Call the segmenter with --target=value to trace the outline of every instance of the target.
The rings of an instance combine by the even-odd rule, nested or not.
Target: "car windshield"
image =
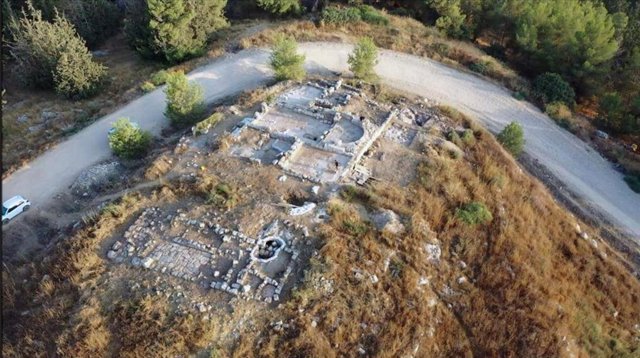
[[[2,215],[5,215],[7,212],[8,210],[3,204],[2,209]]]

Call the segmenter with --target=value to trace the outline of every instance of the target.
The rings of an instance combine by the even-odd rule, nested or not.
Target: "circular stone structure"
[[[257,244],[252,251],[251,255],[253,259],[257,260],[259,262],[269,262],[275,259],[279,253],[285,246],[285,242],[281,238],[274,236],[270,236],[259,240]]]

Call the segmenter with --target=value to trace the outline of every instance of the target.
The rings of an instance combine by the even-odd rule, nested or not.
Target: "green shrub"
[[[483,75],[487,73],[488,69],[488,67],[486,63],[485,62],[477,61],[472,63],[468,66],[470,70],[471,70],[478,73],[483,74]]]
[[[214,126],[223,119],[223,115],[220,113],[214,113],[206,119],[197,123],[192,129],[193,135],[197,136],[201,134],[205,134]]]
[[[301,8],[299,0],[257,0],[257,5],[261,8],[274,14],[280,15],[290,13],[296,13],[300,12]]]
[[[229,209],[233,208],[237,203],[238,199],[236,191],[233,187],[226,183],[219,183],[209,192],[206,203],[224,208]]]
[[[276,79],[280,81],[285,80],[301,80],[306,76],[306,72],[304,69],[304,64],[305,56],[297,53],[297,43],[293,37],[288,37],[279,33],[274,42],[270,59],[270,64],[275,73]]]
[[[534,80],[533,87],[533,94],[536,99],[540,100],[544,104],[555,102],[562,102],[571,108],[575,102],[575,93],[571,85],[567,82],[557,73],[545,73],[540,75]]]
[[[150,80],[153,85],[158,86],[165,84],[169,75],[169,72],[165,70],[161,70],[156,72],[152,75]]]
[[[569,130],[573,130],[573,123],[572,121],[573,115],[570,109],[562,102],[553,102],[545,106],[545,111],[547,115],[555,121],[561,126]]]
[[[377,47],[371,38],[367,37],[364,37],[359,40],[351,54],[349,54],[348,59],[349,68],[354,74],[356,78],[367,80],[372,80],[376,78],[374,67],[377,63],[378,50]]]
[[[204,52],[209,38],[218,30],[228,25],[224,15],[225,0],[194,1],[188,0],[127,0],[126,8],[124,32],[130,45],[144,57],[161,59],[170,63],[175,63],[198,55]]]
[[[388,25],[389,21],[388,18],[379,11],[373,7],[368,5],[360,5],[356,7],[341,7],[333,5],[326,7],[321,14],[321,18],[325,23],[339,25],[343,25],[360,21],[362,21],[376,25]]]
[[[475,145],[476,139],[473,130],[469,129],[465,129],[462,136],[461,137],[462,142],[467,146],[471,147],[471,146]]]
[[[359,220],[347,218],[342,223],[342,229],[347,233],[355,237],[360,237],[367,233],[369,227],[366,223]]]
[[[456,210],[456,217],[465,223],[469,225],[474,226],[485,223],[489,222],[494,218],[484,203],[478,202],[472,202],[464,205]]]
[[[67,0],[59,3],[59,9],[64,15],[73,25],[79,34],[86,42],[88,47],[94,48],[116,33],[120,28],[122,17],[120,11],[113,1],[106,0]]]
[[[169,118],[174,126],[180,127],[191,124],[201,118],[204,111],[203,90],[201,86],[196,84],[190,84],[183,71],[171,72],[167,77],[167,85],[165,92],[167,99],[167,106],[164,114]]]
[[[624,177],[625,181],[632,190],[638,193],[640,193],[640,176],[636,175],[629,175]]]
[[[461,147],[463,146],[462,140],[456,130],[451,130],[447,135],[447,139],[451,142],[455,144],[456,146]]]
[[[373,7],[369,5],[359,5],[358,8],[362,21],[376,25],[383,25],[385,26],[389,24],[389,19],[379,11]]]
[[[498,134],[497,139],[503,146],[504,148],[515,156],[518,156],[522,151],[524,147],[525,140],[524,139],[524,134],[522,128],[517,122],[512,122],[508,125]]]
[[[146,81],[140,85],[140,87],[145,93],[153,91],[156,87],[152,82]]]
[[[52,22],[44,20],[40,11],[34,9],[32,5],[28,3],[27,11],[23,12],[22,17],[11,24],[12,36],[14,40],[11,50],[11,54],[16,61],[16,69],[25,84],[43,88],[52,88],[66,97],[75,99],[87,97],[94,94],[99,88],[106,73],[106,68],[94,61],[84,42],[77,34],[72,24],[63,17],[57,14]]]
[[[126,118],[119,118],[114,125],[114,131],[109,134],[109,145],[116,156],[126,159],[134,159],[143,157],[148,151],[151,141],[151,137],[150,133],[143,131],[134,125]]]

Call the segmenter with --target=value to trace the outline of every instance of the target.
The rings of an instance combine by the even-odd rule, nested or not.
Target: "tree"
[[[142,130],[135,125],[131,123],[129,119],[125,118],[120,118],[115,123],[113,127],[114,129],[109,135],[109,145],[116,156],[126,159],[134,159],[143,157],[148,151],[151,141],[151,134]]]
[[[270,64],[276,75],[276,79],[280,81],[285,80],[300,80],[304,78],[306,74],[303,65],[306,57],[297,53],[297,44],[294,38],[279,34],[276,38],[273,45],[270,60]]]
[[[11,53],[16,61],[16,68],[27,85],[31,85],[42,88],[55,88],[57,92],[72,98],[86,97],[94,93],[98,88],[106,73],[106,67],[94,62],[84,42],[77,34],[70,22],[56,13],[53,23],[43,20],[41,12],[34,9],[29,2],[27,12],[23,11],[21,18],[11,25],[13,40],[11,44]]]
[[[64,15],[74,26],[79,34],[86,42],[88,47],[93,48],[114,34],[119,30],[121,22],[121,12],[113,2],[106,0],[63,0],[59,6],[60,10]]]
[[[354,74],[356,78],[367,80],[373,80],[376,76],[374,67],[377,63],[378,50],[377,47],[371,38],[367,37],[364,37],[359,40],[351,54],[349,54],[348,60],[349,68]]]
[[[515,39],[518,46],[528,58],[529,67],[538,73],[552,71],[574,78],[579,81],[589,78],[591,74],[595,73],[598,66],[613,58],[619,48],[619,44],[616,38],[616,24],[612,15],[602,6],[590,1],[572,0],[540,0],[536,1],[518,0],[513,0],[509,9],[516,25]]]
[[[274,14],[280,15],[288,13],[295,13],[300,12],[301,9],[299,0],[256,0],[259,7]]]
[[[533,95],[539,100],[546,104],[554,102],[561,102],[566,104],[567,106],[572,107],[575,103],[575,92],[568,82],[566,82],[558,73],[545,73],[540,75],[534,80],[533,87]]]
[[[520,155],[523,149],[525,141],[524,138],[524,134],[522,128],[517,122],[512,122],[508,125],[498,134],[497,139],[503,146],[503,147],[513,155],[516,156]]]
[[[209,38],[215,31],[228,25],[223,13],[226,0],[212,0],[208,1],[192,0],[127,0],[127,8],[125,18],[125,33],[131,45],[142,55],[149,58],[159,58],[171,63],[175,63],[202,53]]]
[[[191,124],[200,119],[204,111],[203,90],[201,86],[196,84],[190,84],[183,71],[178,71],[169,74],[167,77],[165,92],[167,99],[167,104],[165,114],[171,121],[173,125],[180,127]]]
[[[427,4],[437,12],[440,16],[436,21],[436,27],[451,36],[458,37],[462,35],[462,26],[464,23],[466,16],[462,13],[460,5],[460,0],[427,0]]]

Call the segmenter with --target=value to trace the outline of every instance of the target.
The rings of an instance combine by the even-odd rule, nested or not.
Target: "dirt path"
[[[491,132],[497,132],[513,120],[523,125],[527,142],[525,151],[542,164],[572,191],[582,198],[584,205],[597,209],[635,237],[640,239],[640,195],[630,190],[610,164],[584,142],[562,129],[531,104],[514,99],[507,90],[471,74],[467,74],[430,60],[389,51],[382,51],[377,71],[387,84],[398,89],[420,95],[452,106],[480,120]],[[164,115],[164,93],[159,89],[134,101],[112,114],[103,118],[41,156],[3,181],[4,198],[20,193],[30,199],[36,208],[41,207],[58,192],[67,188],[82,170],[111,156],[106,135],[112,123],[119,117],[126,116],[138,122],[141,127],[157,135],[168,122]],[[213,101],[257,86],[271,79],[267,65],[268,51],[253,49],[226,56],[191,73],[189,77],[203,85],[206,101]],[[300,46],[307,57],[307,67],[314,72],[347,70],[346,60],[351,48],[349,44],[326,43],[305,43]]]

